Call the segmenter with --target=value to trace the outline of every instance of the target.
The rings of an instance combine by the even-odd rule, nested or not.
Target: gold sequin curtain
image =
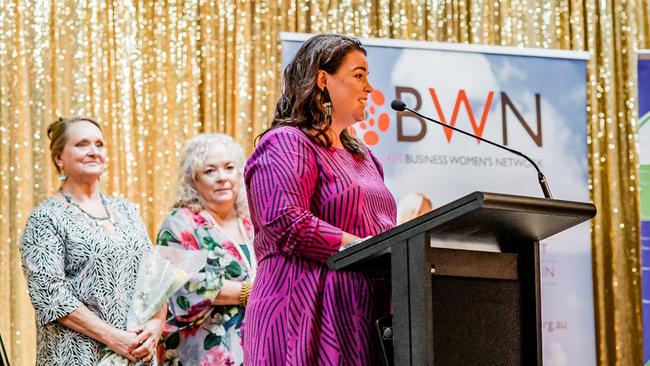
[[[593,55],[588,64],[588,121],[590,161],[590,189],[599,213],[593,225],[594,281],[598,361],[602,365],[639,365],[641,361],[639,226],[636,137],[636,49],[650,47],[649,0],[471,0],[346,0],[302,1],[201,0],[186,1],[126,0],[0,0],[0,235],[0,331],[14,366],[34,363],[35,339],[33,312],[26,293],[17,244],[30,209],[58,186],[49,158],[46,125],[60,115],[92,115],[102,122],[109,149],[109,170],[102,182],[103,191],[124,196],[138,203],[151,235],[165,214],[174,191],[177,161],[182,144],[200,130],[231,133],[250,153],[254,137],[266,127],[277,97],[280,77],[279,32],[337,32],[366,37],[380,37],[498,45],[585,50]]]

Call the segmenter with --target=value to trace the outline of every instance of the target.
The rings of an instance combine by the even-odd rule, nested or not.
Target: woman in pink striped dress
[[[255,230],[254,246],[258,261],[258,274],[246,311],[244,330],[245,365],[376,365],[379,361],[378,337],[373,330],[373,321],[387,312],[389,287],[386,282],[379,286],[377,281],[362,273],[330,271],[326,264],[328,257],[360,238],[376,235],[393,227],[396,219],[396,203],[384,183],[382,167],[369,149],[348,134],[347,128],[364,118],[368,95],[373,90],[367,79],[368,67],[365,51],[357,40],[343,36],[328,34],[316,36],[306,41],[284,72],[282,95],[277,105],[272,127],[263,134],[245,169],[245,176],[252,222]]]

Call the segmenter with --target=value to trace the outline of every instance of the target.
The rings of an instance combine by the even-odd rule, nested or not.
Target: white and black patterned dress
[[[94,365],[100,355],[101,344],[60,324],[57,320],[73,311],[83,304],[105,321],[118,328],[125,329],[128,310],[140,261],[144,253],[151,250],[151,242],[135,205],[122,199],[106,197],[107,205],[115,224],[115,230],[111,235],[77,208],[53,198],[47,198],[30,213],[25,231],[21,239],[22,262],[30,297],[36,313],[37,337],[36,365]]]

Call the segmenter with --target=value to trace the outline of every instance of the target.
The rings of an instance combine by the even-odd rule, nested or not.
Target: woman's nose
[[[99,152],[99,148],[96,146],[91,144],[90,146],[89,144],[88,154],[91,155],[97,155]]]
[[[226,176],[224,171],[220,169],[217,169],[216,172],[216,177],[217,181],[221,181],[225,180]]]
[[[366,85],[366,90],[368,93],[372,93],[374,90],[374,89],[371,85],[369,81],[368,81]]]

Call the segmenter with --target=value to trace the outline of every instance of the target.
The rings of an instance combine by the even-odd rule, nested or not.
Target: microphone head
[[[400,111],[404,111],[406,107],[406,104],[402,101],[398,99],[394,99],[391,103],[391,107],[393,110]]]

